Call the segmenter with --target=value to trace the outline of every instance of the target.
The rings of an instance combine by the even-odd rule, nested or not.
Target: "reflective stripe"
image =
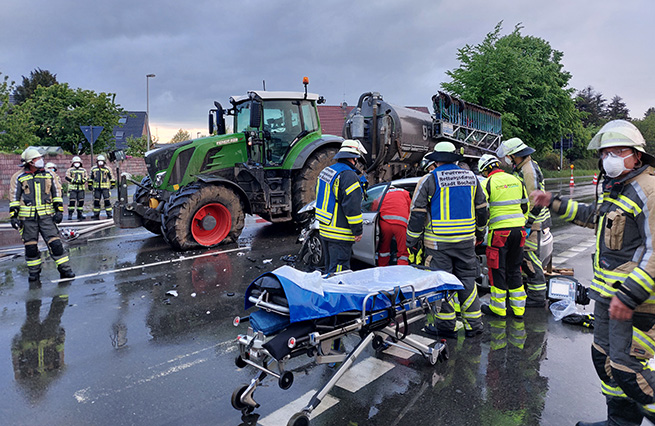
[[[644,271],[641,268],[637,267],[626,277],[631,279],[640,285],[648,294],[652,293],[655,286],[655,283],[651,277]]]
[[[380,217],[384,220],[396,220],[401,221],[405,223],[408,223],[408,219],[402,216],[392,215],[384,215]]]
[[[620,397],[627,398],[627,396],[619,386],[614,387],[610,386],[601,380],[601,389],[603,394],[616,397]]]
[[[26,262],[28,267],[31,266],[37,266],[41,264],[42,264],[42,259],[40,258],[32,260],[27,260],[27,262]]]
[[[56,265],[58,266],[69,261],[69,257],[68,256],[64,256],[64,257],[55,260]]]
[[[348,196],[350,194],[354,191],[361,186],[359,182],[355,182],[345,190],[345,192]]]
[[[358,224],[363,222],[363,218],[361,214],[354,216],[346,216],[346,218],[349,224]]]
[[[380,253],[382,252],[378,253],[378,256],[381,257],[390,257],[391,255],[391,253],[390,252]]]
[[[645,333],[637,328],[633,326],[633,330],[632,339],[637,341],[644,348],[649,351],[641,356],[639,358],[649,359],[655,357],[655,342]]]
[[[490,220],[489,221],[489,225],[490,225],[497,222],[502,220],[513,219],[523,219],[525,218],[524,214],[507,214],[505,215],[497,216]]]
[[[489,207],[500,206],[506,206],[510,205],[523,204],[528,202],[529,200],[525,198],[521,199],[520,199],[501,201],[488,202]]]

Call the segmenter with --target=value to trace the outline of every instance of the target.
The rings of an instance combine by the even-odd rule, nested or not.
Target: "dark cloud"
[[[206,114],[214,99],[226,104],[229,96],[260,88],[264,79],[268,90],[302,90],[301,77],[310,76],[311,90],[326,96],[329,104],[354,103],[362,92],[379,90],[390,103],[405,105],[426,105],[446,76],[444,71],[457,67],[456,51],[466,44],[478,44],[499,21],[504,21],[504,33],[511,32],[516,24],[523,23],[523,33],[545,38],[553,48],[564,52],[564,68],[573,74],[572,87],[580,88],[591,85],[607,97],[622,96],[635,117],[640,117],[649,106],[655,106],[651,80],[655,70],[649,44],[655,31],[650,23],[655,7],[650,0],[624,0],[525,2],[521,0],[467,1],[463,2],[379,0],[375,2],[342,1],[241,0],[232,2],[126,1],[101,2],[28,0],[21,2],[10,0],[0,19],[0,72],[17,81],[35,68],[47,69],[72,86],[117,94],[117,101],[128,110],[145,110],[146,73],[158,75],[150,81],[150,107],[153,125],[176,127],[204,127]]]

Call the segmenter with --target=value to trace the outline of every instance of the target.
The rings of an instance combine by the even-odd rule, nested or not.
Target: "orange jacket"
[[[407,228],[410,210],[411,200],[409,192],[403,189],[395,188],[390,188],[384,197],[382,205],[380,209],[380,219],[389,223],[401,225]],[[379,200],[375,200],[374,205],[380,202]]]

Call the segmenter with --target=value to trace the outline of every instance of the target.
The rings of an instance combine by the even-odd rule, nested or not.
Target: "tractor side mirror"
[[[253,100],[250,106],[250,122],[249,124],[251,128],[259,128],[261,124],[261,113],[262,115],[261,106],[261,102]]]

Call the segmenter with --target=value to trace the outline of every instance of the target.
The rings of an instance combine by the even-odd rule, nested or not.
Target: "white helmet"
[[[425,172],[427,172],[429,167],[435,164],[436,163],[435,161],[428,158],[429,153],[425,155],[421,161],[419,167]]]
[[[510,155],[514,155],[520,157],[525,157],[535,152],[535,149],[528,146],[519,138],[515,137],[505,141],[501,143],[499,147],[496,151],[496,155],[500,158],[502,158]]]
[[[485,154],[479,159],[478,164],[478,169],[481,173],[485,171],[487,169],[493,167],[500,167],[500,162],[496,156],[489,154]]]
[[[32,147],[28,147],[21,155],[22,160],[26,163],[28,163],[37,158],[42,157],[42,155],[39,151],[38,149]]]
[[[81,163],[82,161],[80,157],[78,156],[74,156],[71,161],[71,164],[77,163]]]
[[[631,147],[644,153],[644,148],[646,144],[645,140],[639,130],[630,122],[623,120],[614,120],[605,124],[591,140],[587,148],[589,150],[599,150],[604,148],[620,146]]]
[[[363,158],[367,152],[363,145],[362,145],[360,141],[352,139],[347,139],[342,142],[340,149],[337,153],[333,158],[335,159],[348,158]]]
[[[53,162],[49,162],[45,164],[45,169],[53,169],[55,172],[57,169],[57,168],[56,164],[52,163]]]
[[[101,154],[97,156],[96,160],[97,162],[100,161],[106,162],[106,159],[104,155]]]

